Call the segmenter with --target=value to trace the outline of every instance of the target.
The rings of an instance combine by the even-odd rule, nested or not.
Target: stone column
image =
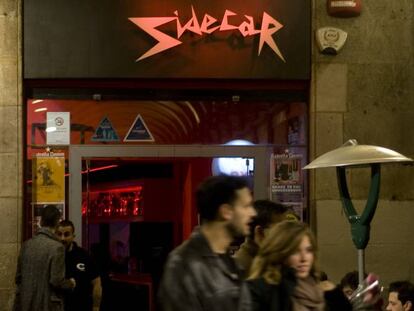
[[[21,238],[22,176],[21,170],[23,161],[22,156],[22,105],[21,50],[21,6],[19,0],[0,0],[0,303],[0,311],[11,310],[14,293],[14,277],[19,247]]]

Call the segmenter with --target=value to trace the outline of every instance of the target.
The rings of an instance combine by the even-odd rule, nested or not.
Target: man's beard
[[[228,232],[234,240],[235,239],[243,238],[247,235],[244,232],[233,223],[228,223],[226,226],[226,228]]]

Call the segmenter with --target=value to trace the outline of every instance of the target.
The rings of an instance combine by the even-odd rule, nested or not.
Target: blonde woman
[[[253,262],[247,282],[251,291],[253,311],[303,311],[312,310],[316,311],[333,310],[352,310],[352,307],[340,290],[336,289],[324,292],[319,284],[317,264],[317,249],[315,237],[306,224],[285,221],[278,224],[271,229],[262,244],[256,257]]]

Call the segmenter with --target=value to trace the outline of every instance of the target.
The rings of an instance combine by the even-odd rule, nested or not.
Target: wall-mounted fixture
[[[335,55],[341,50],[345,43],[348,35],[346,32],[338,28],[330,27],[324,27],[317,30],[316,35],[316,39],[318,47],[322,54],[328,54]]]
[[[352,17],[359,16],[361,12],[361,0],[327,0],[327,6],[328,14],[332,16],[339,17]]]

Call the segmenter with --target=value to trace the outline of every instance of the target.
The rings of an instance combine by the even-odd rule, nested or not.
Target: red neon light
[[[281,60],[285,62],[284,58],[273,38],[273,34],[280,30],[284,26],[264,11],[263,13],[261,29],[255,29],[255,25],[253,16],[245,15],[246,20],[238,26],[230,24],[228,17],[238,15],[230,10],[226,10],[220,24],[219,25],[217,19],[207,14],[204,15],[201,25],[200,24],[193,6],[192,7],[192,17],[184,26],[180,23],[178,10],[173,13],[177,16],[165,17],[133,17],[128,19],[142,29],[159,42],[136,60],[137,62],[174,47],[183,43],[179,39],[185,31],[189,31],[201,36],[205,33],[210,34],[216,31],[221,31],[238,30],[245,37],[249,36],[260,35],[258,54],[260,56],[264,43],[268,45]],[[177,39],[170,36],[156,29],[156,27],[175,21],[177,25]]]
[[[118,165],[110,165],[106,166],[90,169],[89,172],[94,172],[108,169],[118,167]],[[88,172],[88,170],[85,170],[80,173],[83,174],[84,174]],[[70,174],[65,174],[65,176],[69,175]]]
[[[138,186],[122,187],[116,188],[108,190],[104,190],[92,191],[89,193],[99,193],[106,192],[110,193],[119,192],[137,192],[142,191],[143,187],[144,186],[136,185]]]

